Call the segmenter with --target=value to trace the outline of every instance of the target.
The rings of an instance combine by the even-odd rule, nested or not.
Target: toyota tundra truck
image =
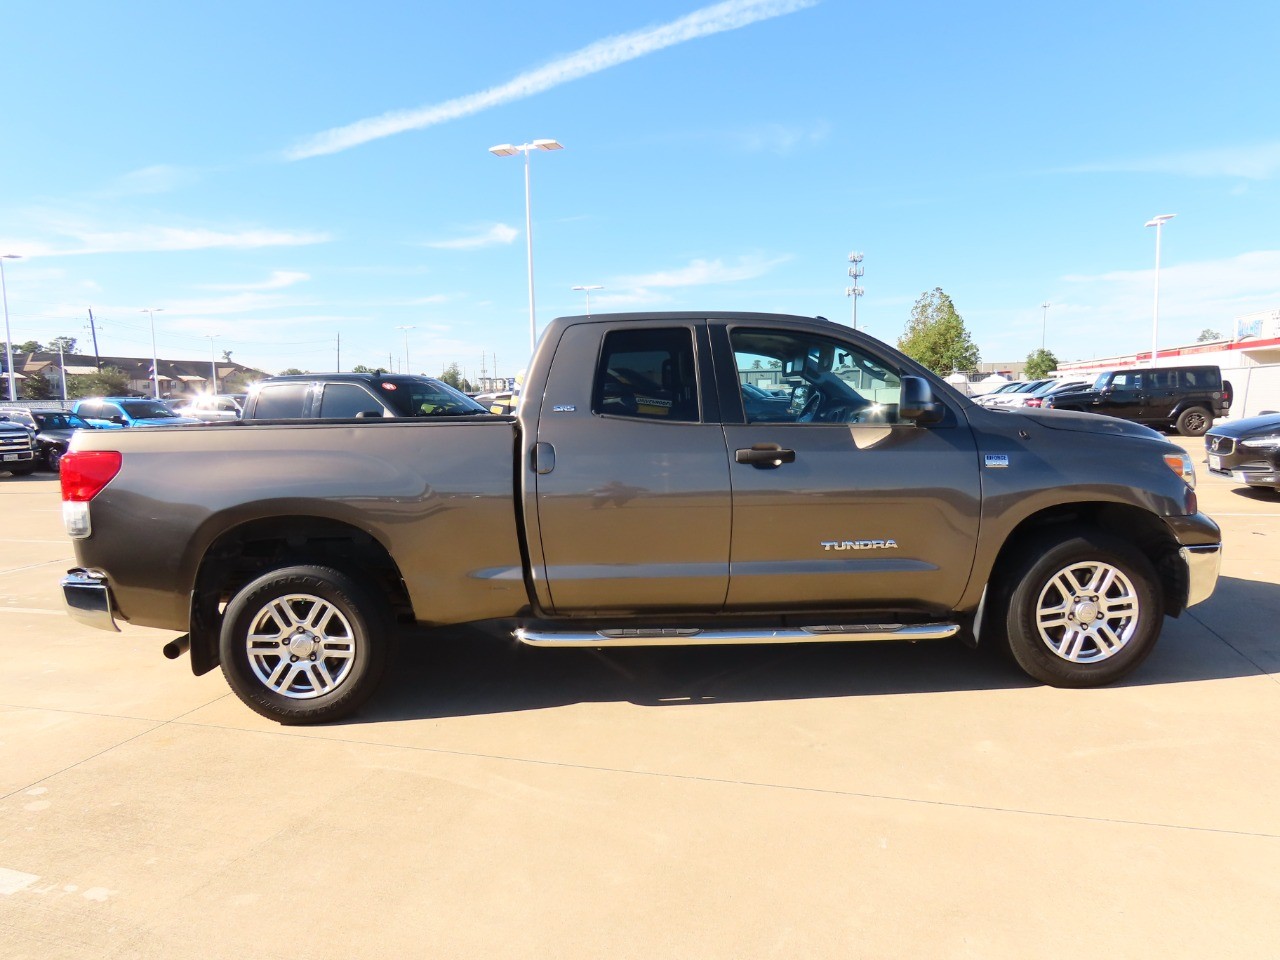
[[[822,319],[747,313],[666,313],[559,318],[539,340],[515,414],[263,421],[212,425],[198,430],[81,431],[62,465],[63,511],[79,564],[62,581],[66,609],[78,621],[113,631],[123,622],[181,633],[164,647],[201,675],[219,666],[231,688],[251,709],[285,724],[326,722],[350,715],[374,693],[401,625],[498,627],[533,648],[942,640],[1004,648],[1029,676],[1052,685],[1087,688],[1123,678],[1150,654],[1165,620],[1210,596],[1218,575],[1222,541],[1216,523],[1198,511],[1191,458],[1150,428],[1098,415],[1055,411],[982,409],[906,356],[867,335]]]

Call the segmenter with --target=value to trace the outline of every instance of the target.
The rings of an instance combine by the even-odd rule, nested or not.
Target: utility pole
[[[862,263],[864,259],[864,254],[860,252],[851,252],[847,259],[850,264],[847,273],[855,285],[846,287],[845,292],[846,296],[852,298],[852,329],[857,330],[857,301],[864,293],[863,288],[857,285],[858,281],[864,274]]]
[[[341,372],[341,363],[340,359],[341,345],[340,332],[338,332],[336,338],[336,372]]]
[[[95,359],[95,363],[98,371],[101,372],[101,363],[96,332],[96,327],[91,307],[88,310],[89,324],[94,347]]]
[[[1041,351],[1045,351],[1045,333],[1047,326],[1047,311],[1051,304],[1047,301],[1042,303],[1042,308],[1043,312],[1042,317],[1042,338]]]

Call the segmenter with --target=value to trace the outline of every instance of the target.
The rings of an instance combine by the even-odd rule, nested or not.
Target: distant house
[[[95,357],[91,355],[42,352],[23,354],[14,352],[14,367],[19,380],[40,374],[57,390],[63,372],[68,376],[93,374],[108,367],[118,370],[128,378],[130,392],[143,396],[153,395],[152,359],[110,356]],[[268,376],[265,372],[231,361],[210,362],[160,359],[158,363],[158,382],[160,394],[169,398],[215,391],[210,379],[216,371],[217,381],[216,392],[225,392],[226,381],[233,377],[242,383]]]

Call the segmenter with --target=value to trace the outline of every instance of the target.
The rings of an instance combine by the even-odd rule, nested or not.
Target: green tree
[[[1044,378],[1057,369],[1059,362],[1057,357],[1050,351],[1042,348],[1033,351],[1028,355],[1025,366],[1025,378],[1032,380]]]
[[[383,368],[379,367],[372,367],[362,364],[358,364],[353,367],[351,372],[355,373],[376,374],[380,374],[385,372]]]
[[[30,340],[14,346],[14,351],[26,354],[44,352],[45,348],[38,341]]]
[[[446,383],[460,390],[463,389],[463,380],[461,370],[457,362],[453,362],[442,372],[439,378],[442,382]]]
[[[105,367],[101,371],[91,374],[66,376],[68,397],[72,399],[96,396],[116,396],[129,392],[129,381],[127,376],[117,368]]]
[[[1220,333],[1210,328],[1204,328],[1197,338],[1197,342],[1208,342],[1223,339]]]
[[[280,371],[279,375],[283,376],[290,375],[300,375],[308,373],[308,371],[293,367],[287,368]]]
[[[979,363],[979,349],[972,341],[962,318],[956,311],[952,299],[938,286],[932,291],[923,293],[914,305],[903,336],[898,341],[898,348],[924,366],[941,375],[947,375],[954,371],[969,372]]]
[[[45,374],[41,372],[26,375],[26,379],[19,381],[19,391],[22,398],[32,400],[45,400],[54,399],[59,396],[60,386],[55,386]]]
[[[50,341],[47,349],[51,352],[58,352],[60,348],[64,353],[74,353],[76,349],[77,339],[73,337],[65,336],[59,336]]]

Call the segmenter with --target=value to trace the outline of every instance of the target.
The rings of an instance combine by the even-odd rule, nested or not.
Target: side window
[[[306,383],[284,383],[262,386],[258,394],[254,415],[255,419],[299,419],[304,417],[306,396],[310,385]]]
[[[103,402],[101,405],[98,417],[105,419],[109,419],[118,417],[126,420],[131,419],[125,417],[123,409],[115,404]]]
[[[101,406],[100,402],[89,401],[79,405],[78,410],[79,415],[84,418],[92,418],[97,419],[101,418]]]
[[[357,384],[351,383],[327,384],[324,388],[319,417],[327,419],[351,419],[363,412],[377,411],[381,415],[384,407],[367,391]]]
[[[655,420],[694,422],[699,420],[698,389],[692,331],[687,328],[616,330],[606,334],[593,392],[593,410],[597,413]]]
[[[817,423],[898,423],[902,376],[859,348],[830,339],[804,334],[736,329],[730,335],[745,415],[748,422]]]

